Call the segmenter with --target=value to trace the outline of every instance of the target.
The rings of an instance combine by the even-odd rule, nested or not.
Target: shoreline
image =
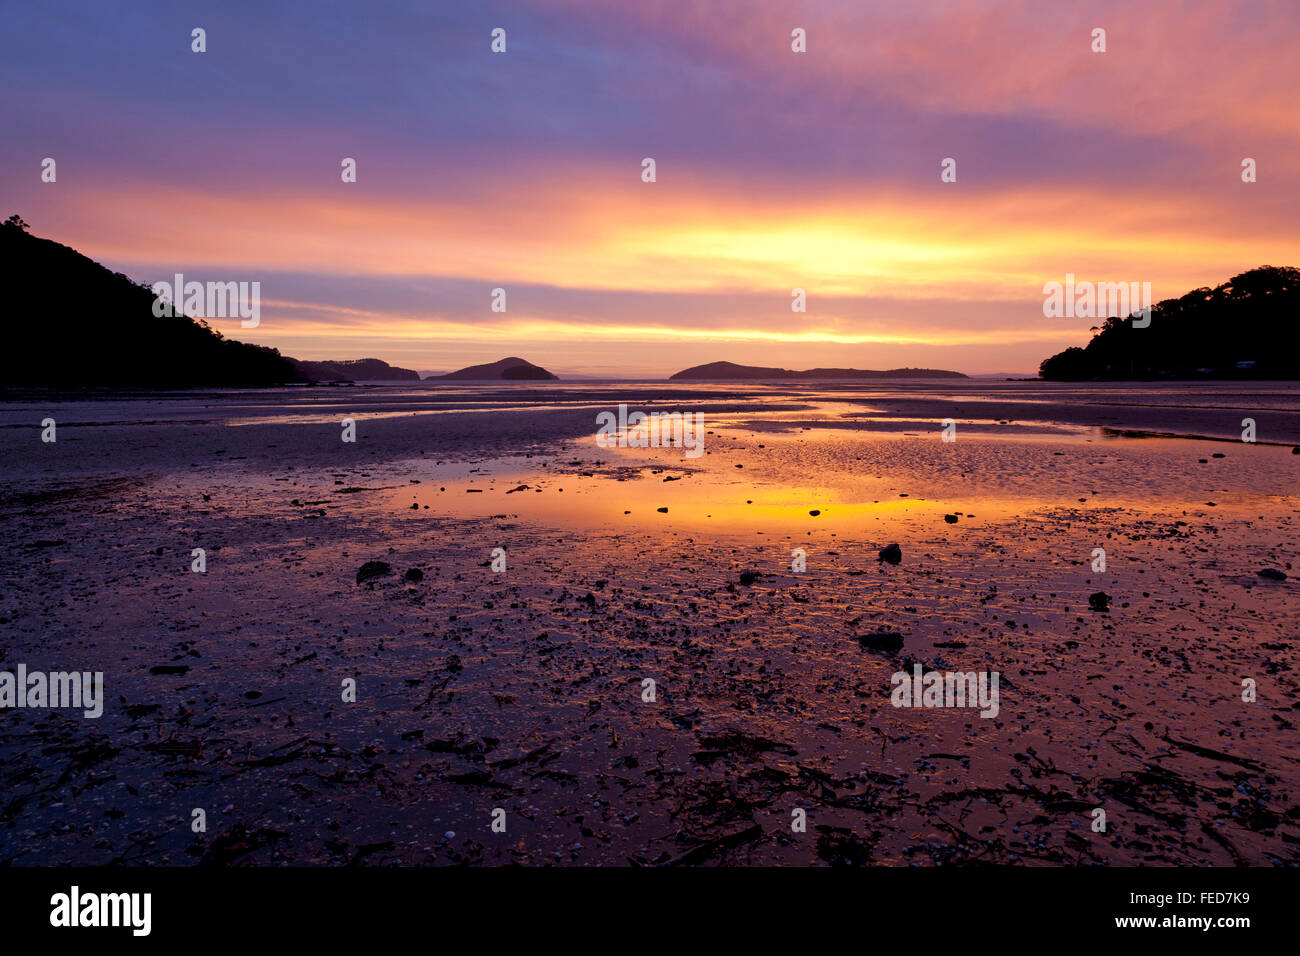
[[[239,408],[148,407],[152,424],[68,425],[52,447],[21,423],[0,429],[0,512],[4,517],[1,667],[104,672],[105,712],[93,722],[56,711],[3,711],[0,760],[14,786],[0,814],[0,860],[15,865],[366,865],[723,863],[741,865],[806,864],[1297,865],[1300,841],[1296,635],[1300,516],[1295,457],[1280,447],[1175,439],[1096,438],[1075,426],[1057,434],[1019,422],[941,443],[937,423],[901,417],[890,430],[843,418],[843,393],[717,403],[702,457],[687,461],[677,449],[599,449],[591,409],[621,393],[597,391],[576,404],[520,409],[517,403],[358,420],[358,443],[341,444],[337,423],[300,424],[298,408]],[[1000,673],[998,714],[892,706],[891,674],[923,670]],[[493,807],[508,811],[509,838],[494,836],[487,823]],[[892,395],[894,413],[949,399]],[[207,810],[208,833],[188,829],[193,807]],[[789,833],[794,808],[807,811],[807,835]],[[1243,676],[1257,682],[1258,703],[1240,700]],[[1096,806],[1112,821],[1106,834],[1089,829]],[[877,559],[889,543],[902,545],[897,567]],[[341,680],[357,681],[356,703],[340,700]],[[191,571],[194,547],[205,549],[206,572]],[[1107,552],[1105,573],[1089,567],[1099,546]],[[657,681],[657,700],[642,700],[645,678]],[[368,562],[388,567],[358,582]],[[901,646],[866,640],[894,632]],[[499,546],[508,570],[490,569]]]

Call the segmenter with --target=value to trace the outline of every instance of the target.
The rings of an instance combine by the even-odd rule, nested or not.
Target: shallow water
[[[949,863],[1298,864],[1300,856],[1296,577],[1300,455],[1262,441],[1296,426],[1287,387],[1089,388],[946,383],[940,388],[569,386],[557,388],[326,389],[308,396],[238,395],[3,405],[1,433],[0,665],[104,671],[109,705],[97,722],[54,711],[6,711],[0,724],[0,862],[35,863],[668,863]],[[707,415],[706,455],[688,460],[679,449],[606,449],[595,444],[595,411],[640,399]],[[892,707],[890,676],[912,666],[1001,674],[999,715]],[[1169,401],[1189,434],[1214,435],[1255,402],[1262,442],[1124,437],[1123,431],[1168,431]],[[878,630],[900,634],[900,650],[874,650],[859,639]],[[336,413],[356,408],[358,443],[343,445]],[[501,805],[512,819],[508,841],[490,833],[487,813]],[[43,408],[61,423],[56,445],[38,442]],[[358,585],[356,571],[367,561],[387,561],[392,570]],[[209,834],[188,830],[193,806],[209,808]],[[1102,806],[1112,822],[1106,834],[1091,831],[1091,809]],[[790,833],[793,807],[808,810],[808,834]],[[341,679],[358,680],[357,703],[340,702]],[[957,441],[942,442],[938,422],[957,417]],[[899,566],[876,560],[880,547],[899,543]],[[208,571],[190,572],[192,548],[207,549]],[[1242,678],[1258,683],[1258,702],[1241,701]],[[656,702],[641,699],[644,679],[658,681]],[[1107,611],[1089,607],[1096,591],[1110,595]],[[498,546],[509,569],[490,570]]]

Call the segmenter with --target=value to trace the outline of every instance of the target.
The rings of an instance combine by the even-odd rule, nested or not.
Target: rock
[[[896,542],[879,551],[878,560],[895,565],[901,564],[902,554],[900,547]]]
[[[903,646],[903,636],[898,632],[877,632],[865,635],[860,635],[858,639],[864,647],[875,650],[890,651],[900,650]]]
[[[1287,575],[1281,570],[1270,568],[1265,568],[1256,572],[1258,576],[1268,579],[1281,581],[1287,579]]]
[[[411,568],[406,571],[404,576],[407,581],[416,582],[422,581],[424,575],[422,570],[418,568]]]
[[[754,582],[757,576],[755,572],[749,571],[742,571],[739,577],[740,584],[744,586],[751,586]]]
[[[944,519],[948,524],[954,524],[958,522],[958,516],[954,514],[945,514]]]
[[[1211,457],[1221,459],[1226,457],[1224,453],[1213,453]]]
[[[1296,455],[1300,455],[1300,445],[1292,448],[1292,454]]]
[[[810,516],[819,516],[821,512],[817,508],[809,511]]]
[[[1097,592],[1089,595],[1089,606],[1094,611],[1108,611],[1108,607],[1110,598],[1105,592]]]
[[[359,584],[367,580],[385,575],[391,572],[391,567],[387,562],[379,561],[368,561],[361,566],[357,572],[356,577],[356,583]]]
[[[151,675],[184,675],[190,670],[189,666],[183,665],[159,665],[151,667],[149,671]]]
[[[668,508],[666,507],[660,507],[656,509],[660,513],[668,513]]]

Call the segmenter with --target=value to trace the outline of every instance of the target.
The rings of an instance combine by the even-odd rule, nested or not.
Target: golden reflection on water
[[[470,463],[413,462],[419,482],[383,490],[386,506],[453,518],[502,518],[558,528],[610,528],[639,534],[651,529],[721,534],[888,533],[889,528],[916,519],[951,536],[1012,517],[1050,508],[1088,521],[1090,512],[1120,508],[1134,511],[1179,508],[1193,515],[1240,507],[1258,507],[1264,495],[1275,495],[1295,465],[1287,448],[1233,448],[1226,459],[1211,457],[1223,444],[1177,439],[1091,441],[1081,435],[960,437],[956,444],[943,444],[937,435],[869,435],[835,428],[799,427],[779,432],[709,425],[705,455],[691,460],[678,448],[602,448],[591,438],[575,441],[557,455],[494,458]]]
[[[431,466],[420,483],[384,491],[391,506],[461,519],[502,518],[558,527],[626,529],[637,534],[656,527],[733,534],[816,532],[859,532],[908,517],[928,517],[940,522],[952,505],[893,490],[891,476],[850,470],[824,473],[825,482],[811,483],[802,477],[765,470],[761,479],[744,475],[730,455],[719,461],[685,458],[679,449],[621,449],[580,445],[581,467],[566,455],[545,464],[520,458]],[[983,500],[976,516],[956,511],[961,520],[1001,517],[1018,510],[1015,502]],[[579,471],[552,472],[561,460]],[[763,435],[763,444],[781,443],[782,437]],[[757,450],[757,439],[745,438],[746,448]],[[747,459],[752,470],[759,470],[762,460]],[[723,438],[712,435],[716,449]]]

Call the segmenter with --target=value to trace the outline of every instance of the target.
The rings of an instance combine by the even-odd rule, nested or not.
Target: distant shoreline
[[[655,377],[607,378],[571,378],[555,380],[449,379],[342,381],[320,382],[286,382],[255,385],[197,385],[184,387],[73,385],[0,385],[0,403],[25,400],[30,397],[66,397],[72,400],[128,397],[133,395],[165,397],[218,393],[247,393],[263,391],[307,391],[332,388],[364,389],[387,388],[409,389],[496,386],[507,388],[544,388],[548,390],[578,389],[591,386],[621,385],[650,387],[669,386],[676,388],[732,386],[855,386],[866,388],[889,386],[1023,385],[1065,390],[1094,388],[1101,392],[1126,386],[1213,387],[1273,386],[1294,387],[1296,381],[1288,379],[1111,379],[1080,381],[974,374],[960,379],[931,378],[831,379],[670,379]]]

